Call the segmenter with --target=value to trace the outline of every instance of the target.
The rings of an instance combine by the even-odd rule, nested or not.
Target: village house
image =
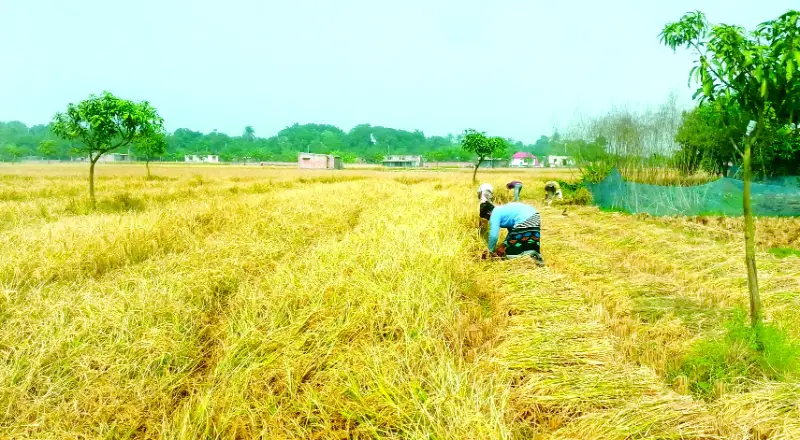
[[[512,157],[511,163],[511,167],[535,167],[539,166],[538,158],[530,153],[524,152],[516,152]]]
[[[384,167],[407,168],[419,167],[423,166],[423,161],[422,156],[416,155],[391,155],[384,157],[383,164]]]
[[[552,156],[547,156],[546,166],[551,167],[570,167],[575,165],[575,162],[573,158],[568,156]]]
[[[509,165],[509,160],[504,158],[486,158],[480,163],[480,168],[507,168]]]
[[[327,154],[303,153],[298,153],[298,167],[302,169],[343,169],[343,162],[341,157]]]
[[[219,155],[185,155],[184,158],[186,163],[219,163]]]

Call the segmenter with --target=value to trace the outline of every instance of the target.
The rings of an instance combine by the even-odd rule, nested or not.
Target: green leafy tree
[[[76,104],[69,104],[65,112],[56,114],[52,123],[52,131],[61,138],[78,141],[82,144],[75,149],[87,155],[90,163],[89,176],[89,192],[92,205],[96,205],[94,182],[95,165],[102,155],[117,149],[128,146],[136,140],[150,136],[161,130],[163,120],[152,106],[146,101],[139,103],[119,98],[108,92],[104,92],[101,96],[90,95],[88,99]]]
[[[743,201],[746,259],[752,325],[757,328],[761,321],[761,305],[758,286],[754,240],[755,228],[751,205],[752,157],[754,149],[769,143],[777,130],[788,130],[796,137],[798,119],[800,115],[800,82],[796,71],[800,63],[800,11],[790,11],[776,19],[762,23],[752,32],[747,32],[741,27],[729,25],[710,25],[701,12],[687,13],[679,21],[667,24],[661,34],[661,41],[674,50],[680,47],[692,50],[698,61],[690,73],[690,79],[700,85],[694,96],[717,105],[727,126],[735,126],[737,119],[727,117],[725,110],[733,105],[745,114],[752,117],[743,137],[730,136],[731,149],[741,156],[744,177]]]
[[[444,149],[440,149],[432,151],[426,155],[426,159],[429,161],[435,162],[438,168],[440,162],[447,160],[449,152]]]
[[[473,156],[462,149],[460,144],[464,135],[431,136],[427,137],[420,131],[409,131],[365,124],[361,124],[346,132],[334,126],[321,124],[295,124],[268,138],[259,138],[255,132],[245,127],[240,136],[230,136],[221,132],[203,133],[183,128],[177,129],[174,133],[165,135],[167,149],[163,159],[182,161],[185,155],[218,154],[223,161],[256,160],[295,161],[298,152],[309,150],[320,153],[335,151],[341,153],[345,161],[352,156],[364,159],[372,163],[380,163],[386,154],[408,154],[421,155],[432,161],[471,161]],[[64,140],[55,136],[50,125],[37,125],[30,128],[18,121],[0,122],[0,138],[4,143],[18,145],[26,154],[36,152],[39,142],[53,139],[56,143],[56,157],[65,157],[75,150],[71,147],[77,142],[70,139]],[[537,147],[519,142],[514,142],[517,151],[535,151]]]
[[[248,141],[252,141],[256,139],[255,132],[254,128],[253,127],[249,125],[245,127],[242,135],[243,139],[247,140]]]
[[[24,153],[22,149],[15,144],[4,144],[0,149],[0,156],[2,156],[4,160],[7,160],[13,162],[17,161]]]
[[[37,150],[44,158],[48,159],[56,155],[57,149],[57,143],[52,140],[44,140],[39,143]]]
[[[151,171],[149,166],[149,162],[164,155],[167,150],[167,142],[165,138],[165,134],[160,130],[149,134],[140,136],[135,140],[134,149],[138,160],[144,160],[146,165],[147,175],[147,179],[151,178]]]
[[[494,137],[490,138],[486,136],[484,132],[479,132],[473,129],[469,129],[464,132],[462,143],[462,148],[466,151],[474,154],[478,156],[473,173],[473,182],[475,182],[477,171],[483,161],[487,158],[505,153],[507,146],[507,141],[500,137]]]
[[[500,137],[489,137],[489,142],[491,149],[490,157],[497,158],[503,157],[508,154],[508,149],[511,147],[507,139]]]
[[[740,139],[744,137],[747,120],[740,112],[733,108],[725,108],[724,112],[719,110],[724,103],[720,102],[714,104],[704,103],[694,109],[683,114],[681,123],[676,134],[675,139],[681,148],[676,155],[676,166],[686,174],[691,174],[700,169],[716,175],[725,175],[728,170],[728,163],[738,162],[738,154],[732,147],[730,139]],[[726,123],[726,120],[730,122],[732,118],[736,118],[732,123]]]

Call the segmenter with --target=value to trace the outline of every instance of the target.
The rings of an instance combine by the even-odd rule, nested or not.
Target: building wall
[[[114,153],[109,153],[101,156],[97,163],[121,162],[130,162],[130,156],[126,154]]]
[[[422,157],[417,155],[391,155],[384,158],[383,165],[389,167],[419,167],[423,166]]]
[[[332,155],[305,153],[300,153],[298,156],[298,167],[305,169],[344,169],[342,157]]]
[[[553,167],[567,167],[573,165],[573,161],[571,157],[565,156],[547,156],[547,162],[548,166]]]
[[[501,159],[502,160],[485,160],[481,163],[480,168],[504,168],[509,166],[509,162],[510,161]]]
[[[219,163],[219,155],[185,155],[183,160],[187,163]]]
[[[300,168],[311,169],[328,169],[328,156],[324,155],[317,155],[301,154],[298,159],[298,165]]]
[[[420,162],[410,161],[393,161],[389,162],[383,162],[384,167],[397,168],[412,168],[421,167]]]
[[[426,162],[423,167],[429,167],[433,168],[437,167],[446,168],[444,167],[451,168],[469,168],[474,167],[474,163],[470,162],[445,162],[447,161],[439,162],[434,161],[430,162]]]

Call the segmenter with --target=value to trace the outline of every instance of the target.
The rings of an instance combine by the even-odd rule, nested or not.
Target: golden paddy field
[[[494,184],[498,198],[507,199],[503,185],[512,178],[524,181],[523,199],[542,211],[544,269],[530,261],[490,262],[479,259],[485,243],[477,217],[476,188],[468,171],[307,171],[226,166],[152,166],[155,178],[147,181],[143,165],[99,165],[97,211],[87,205],[86,166],[0,166],[0,438],[72,439],[348,439],[800,439],[800,377],[749,374],[747,381],[710,383],[711,393],[698,397],[685,377],[672,373],[697,342],[721,335],[735,308],[747,305],[743,249],[735,220],[657,219],[603,212],[591,207],[541,205],[544,180],[570,177],[544,170],[479,172],[479,179]],[[798,221],[759,219],[759,270],[766,318],[791,338],[800,338],[800,258],[777,258],[766,251],[773,246],[796,246]]]

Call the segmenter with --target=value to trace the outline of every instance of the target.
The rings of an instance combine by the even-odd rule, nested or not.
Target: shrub
[[[773,248],[769,249],[769,252],[778,258],[786,258],[791,256],[800,257],[800,249],[796,249],[787,247],[779,247],[777,248]]]
[[[594,184],[599,183],[605,179],[608,174],[612,171],[613,167],[611,163],[607,162],[601,162],[597,163],[592,163],[588,164],[581,169],[584,179],[584,180]]]
[[[571,198],[572,203],[576,205],[589,205],[593,203],[593,198],[591,193],[586,187],[580,187]]]
[[[719,397],[720,391],[731,385],[735,387],[742,387],[750,380],[759,379],[780,380],[796,374],[800,369],[800,346],[792,340],[781,329],[767,325],[762,325],[754,329],[748,325],[747,313],[741,309],[736,309],[732,318],[726,325],[726,333],[720,338],[700,340],[681,361],[677,368],[667,375],[674,382],[688,382],[688,389],[694,395],[700,398],[709,399]]]
[[[128,193],[119,193],[111,198],[102,200],[99,202],[98,209],[105,212],[117,212],[140,211],[145,209],[145,203],[143,199],[133,196]]]

